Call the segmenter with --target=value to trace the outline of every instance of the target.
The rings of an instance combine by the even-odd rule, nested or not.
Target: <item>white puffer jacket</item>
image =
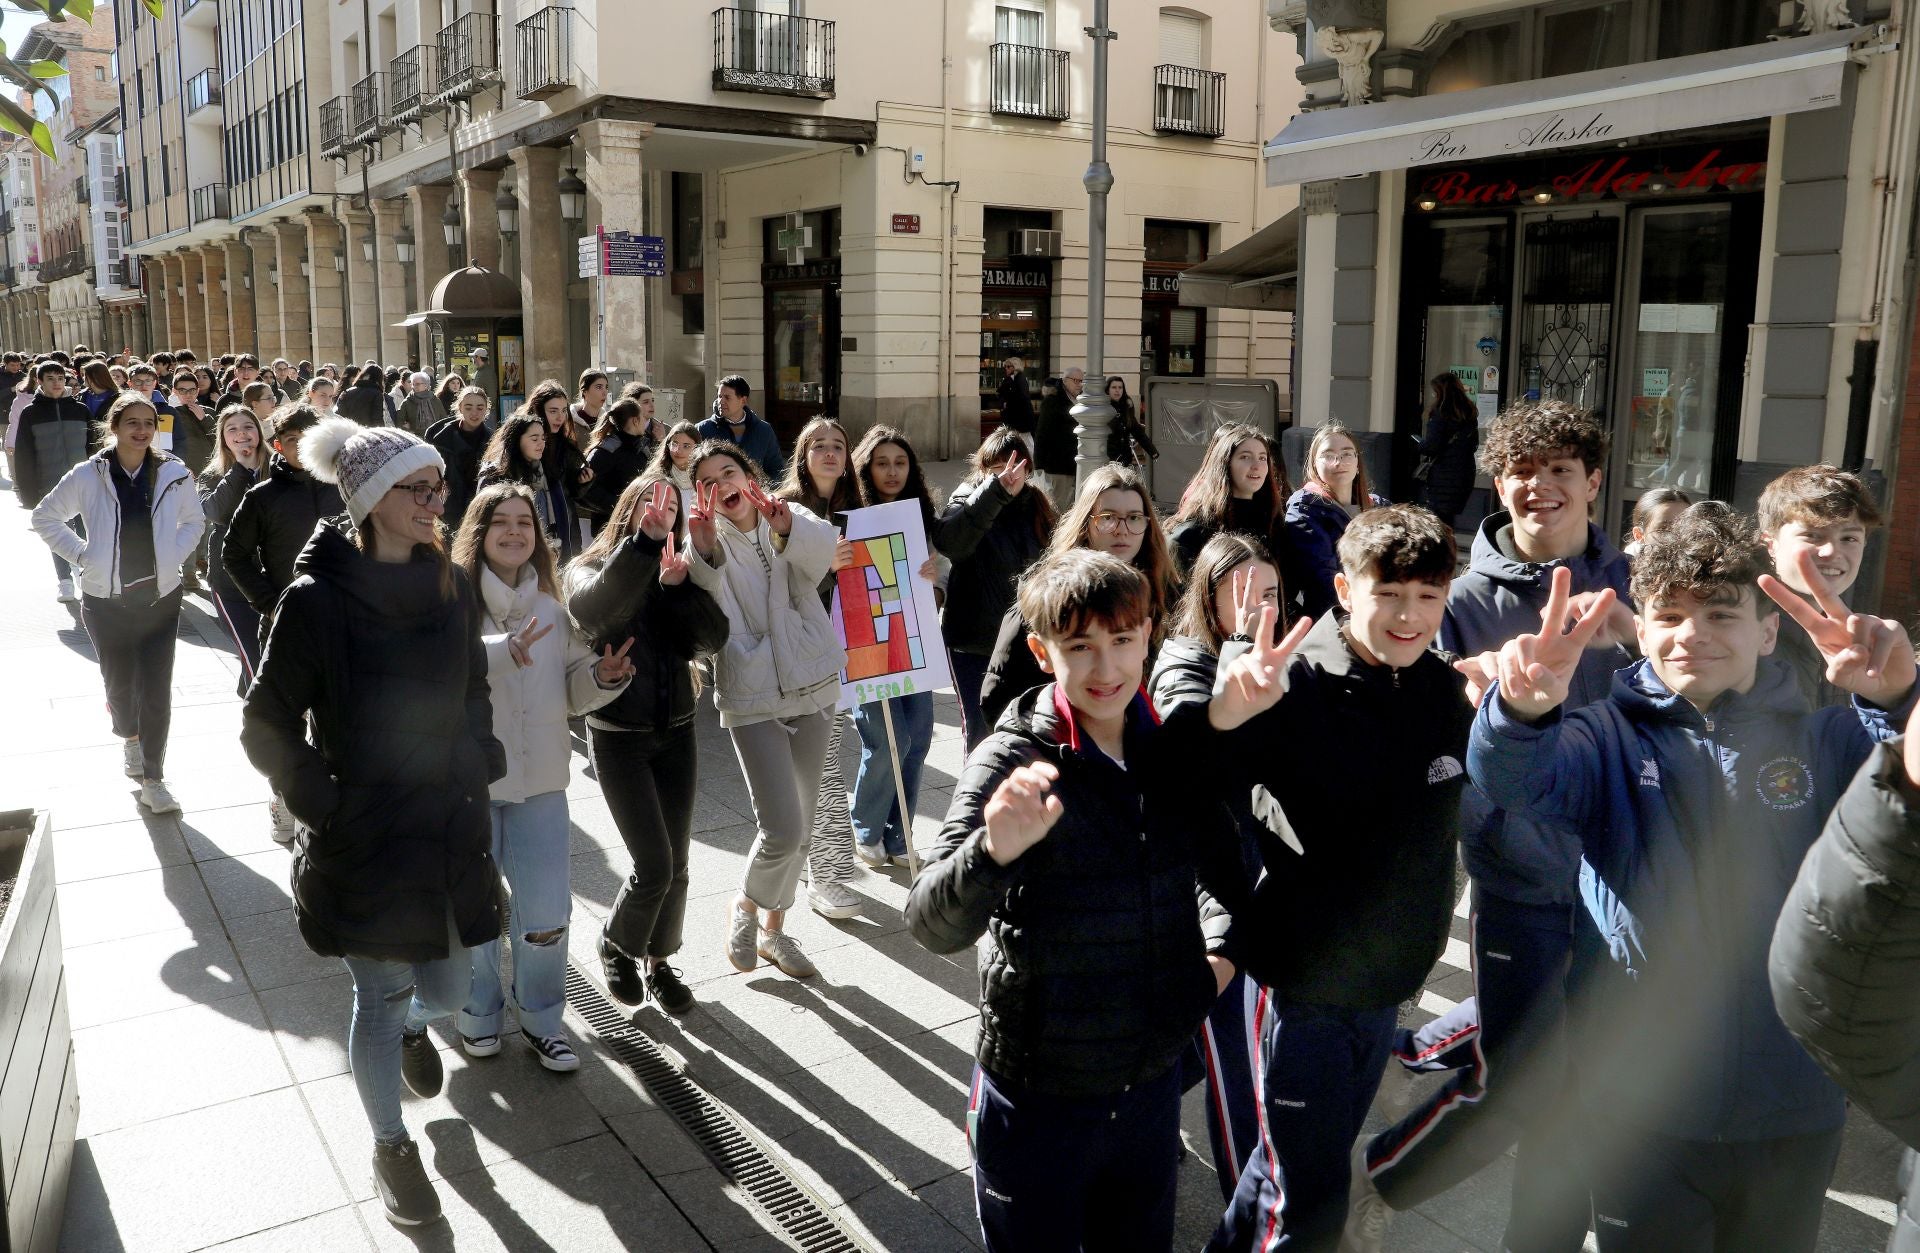
[[[33,509],[32,526],[49,547],[75,567],[83,594],[104,599],[121,594],[120,554],[121,510],[108,459],[114,455],[111,449],[104,449],[72,467]],[[205,514],[186,464],[166,453],[155,451],[148,453],[155,463],[151,502],[151,520],[158,596],[164,597],[180,586],[183,562],[196,548],[206,525]],[[84,539],[67,524],[76,516],[82,518],[87,532]]]
[[[833,525],[796,504],[791,506],[792,532],[780,545],[765,518],[756,517],[754,530],[744,534],[724,519],[715,519],[723,560],[711,565],[689,544],[690,577],[718,600],[730,623],[730,637],[717,655],[715,700],[723,728],[816,712],[836,706],[845,654],[819,596],[818,585],[831,568],[840,534]]]
[[[507,773],[489,787],[494,802],[516,803],[569,786],[571,743],[566,721],[570,715],[582,715],[610,701],[626,688],[627,679],[611,687],[600,687],[595,675],[596,653],[574,629],[567,613],[553,597],[540,590],[532,568],[525,568],[519,586],[510,588],[483,563],[478,586],[485,615],[483,631],[495,735],[506,749]],[[537,617],[541,625],[555,628],[531,646],[532,665],[522,669],[511,658],[507,638]]]

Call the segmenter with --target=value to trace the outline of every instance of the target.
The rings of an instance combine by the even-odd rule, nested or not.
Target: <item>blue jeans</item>
[[[342,959],[354,980],[354,1005],[349,1034],[349,1061],[355,1084],[377,1142],[399,1144],[408,1138],[401,1114],[401,1076],[400,1053],[402,1030],[421,1030],[432,1020],[452,1014],[466,997],[471,981],[471,952],[463,946],[450,912],[447,957],[417,964],[350,957]]]
[[[564,1006],[564,983],[567,961],[566,935],[572,906],[569,888],[569,813],[565,791],[551,791],[517,803],[494,803],[491,807],[494,858],[508,884],[511,904],[510,924],[513,959],[513,997],[521,1030],[530,1036],[558,1035]],[[504,998],[500,975],[501,942],[497,937],[473,949],[471,989],[459,1018],[459,1031],[474,1038],[499,1034]]]
[[[854,722],[861,739],[861,755],[853,793],[852,820],[856,841],[868,848],[883,846],[888,855],[905,855],[924,761],[931,744],[934,721],[934,700],[931,692],[921,692],[894,699],[891,713],[903,788],[909,809],[903,816],[900,811],[887,742],[886,721],[879,701],[861,705],[854,713]]]

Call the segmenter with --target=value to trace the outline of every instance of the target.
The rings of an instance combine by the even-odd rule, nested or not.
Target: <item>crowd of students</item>
[[[177,809],[164,778],[173,636],[196,576],[242,658],[243,748],[273,786],[273,835],[289,846],[300,933],[354,976],[350,1062],[375,1141],[374,1177],[390,1218],[414,1225],[440,1212],[402,1116],[401,1089],[431,1096],[443,1080],[426,1024],[451,1014],[467,1056],[499,1053],[510,998],[521,1037],[549,1070],[580,1065],[564,1027],[570,718],[584,718],[589,755],[632,863],[596,945],[610,995],[683,1015],[695,1002],[679,970],[699,769],[693,720],[708,692],[744,775],[757,831],[726,913],[724,955],[735,968],[817,973],[785,919],[800,904],[836,920],[864,911],[855,866],[905,866],[934,713],[930,692],[840,712],[841,648],[828,612],[850,510],[911,499],[921,512],[969,758],[905,911],[914,936],[937,953],[978,946],[982,1017],[966,1117],[981,1226],[991,1250],[1170,1248],[1182,1092],[1201,1084],[1224,1209],[1209,1249],[1380,1249],[1389,1219],[1517,1152],[1504,1248],[1634,1250],[1812,1248],[1840,1137],[1841,1095],[1775,1012],[1767,946],[1804,856],[1857,771],[1914,709],[1914,647],[1900,625],[1847,607],[1879,509],[1860,478],[1823,465],[1789,471],[1762,492],[1756,517],[1666,490],[1638,502],[1630,560],[1590,518],[1609,452],[1602,422],[1564,402],[1521,402],[1486,426],[1476,448],[1496,500],[1462,567],[1450,518],[1374,494],[1353,432],[1322,424],[1291,489],[1274,440],[1248,425],[1218,430],[1172,518],[1161,518],[1130,442],[1057,505],[1017,425],[989,434],[952,497],[937,501],[907,435],[813,419],[786,453],[733,375],[701,424],[660,422],[645,384],[612,396],[605,372],[541,383],[504,419],[486,388],[365,367],[340,380],[242,356],[209,369],[177,353],[154,362],[14,357],[9,472],[97,649],[114,728],[148,809]],[[1474,997],[1417,1033],[1399,1022],[1447,942],[1460,862],[1470,883]],[[1384,1071],[1448,1072],[1394,1127],[1361,1135]]]

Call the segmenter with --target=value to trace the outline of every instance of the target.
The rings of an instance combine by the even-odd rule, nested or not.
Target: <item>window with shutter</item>
[[[1031,47],[1044,46],[1045,11],[1036,5],[1022,3],[1004,4],[996,5],[995,20],[995,42]]]
[[[1197,69],[1205,68],[1204,55],[1205,19],[1186,14],[1162,10],[1159,19],[1160,63]]]

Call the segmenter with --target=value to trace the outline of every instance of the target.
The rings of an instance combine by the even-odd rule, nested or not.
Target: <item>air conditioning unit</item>
[[[1057,258],[1062,255],[1061,231],[1022,229],[1010,232],[1009,256]]]

